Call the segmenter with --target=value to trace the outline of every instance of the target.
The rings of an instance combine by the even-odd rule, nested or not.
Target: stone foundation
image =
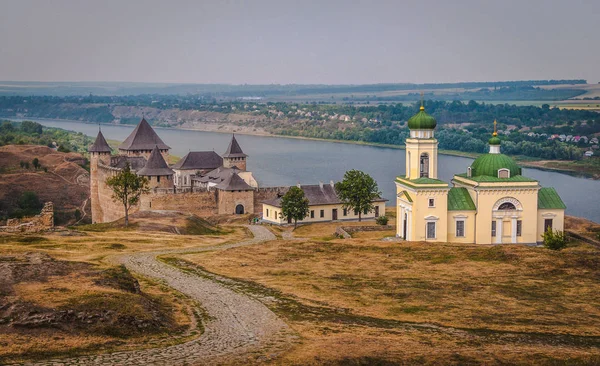
[[[0,226],[0,232],[23,233],[23,232],[27,233],[40,232],[53,229],[54,225],[54,211],[52,202],[47,202],[42,209],[40,214],[33,217],[27,217],[19,219],[7,219],[7,226]]]

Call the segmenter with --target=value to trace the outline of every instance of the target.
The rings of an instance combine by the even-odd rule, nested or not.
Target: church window
[[[507,169],[499,169],[498,172],[498,178],[510,178],[510,171]]]
[[[456,221],[456,237],[464,237],[465,235],[465,221],[461,220],[457,220],[459,221]]]
[[[473,168],[469,167],[467,169],[467,177],[470,177],[468,178],[472,177],[472,169]]]
[[[320,210],[320,218],[324,218],[324,210]]]
[[[496,221],[492,221],[491,236],[494,237],[496,236]]]
[[[420,177],[429,177],[429,157],[427,153],[423,153],[420,157]]]
[[[549,229],[551,229],[552,231],[553,225],[553,220],[551,219],[545,219],[544,222],[544,232],[545,232]]]
[[[436,237],[436,223],[434,222],[427,222],[426,231],[427,236],[426,234],[427,239],[435,239]]]
[[[517,220],[516,223],[516,236],[522,236],[522,220]]]
[[[314,210],[311,210],[310,213],[310,218],[314,218],[315,216]]]
[[[428,202],[429,207],[435,207],[435,200],[434,198],[430,198],[429,197]]]
[[[498,210],[516,210],[516,208],[514,204],[510,202],[504,202],[499,206]]]

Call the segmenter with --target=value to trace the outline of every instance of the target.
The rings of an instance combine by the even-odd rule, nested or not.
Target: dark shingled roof
[[[209,172],[205,174],[200,177],[193,177],[192,180],[197,181],[204,183],[210,182],[215,183],[219,183],[223,181],[228,178],[231,172],[238,174],[241,170],[235,166],[231,168],[220,167]]]
[[[222,182],[215,186],[216,189],[227,191],[250,190],[254,189],[244,181],[238,174],[233,171],[232,170],[229,174]]]
[[[233,135],[230,143],[223,157],[227,158],[232,157],[246,157],[247,155],[243,153],[243,152],[235,137],[235,135]]]
[[[160,138],[146,120],[143,118],[133,131],[119,147],[120,150],[152,150],[156,145],[161,150],[166,150],[171,149]]]
[[[300,187],[304,192],[305,196],[309,201],[309,205],[318,205],[341,204],[342,202],[338,197],[333,186],[330,184],[325,184],[321,185],[304,185]],[[271,205],[277,207],[281,207],[281,197],[279,197],[269,200],[263,201],[263,203]],[[372,201],[375,202],[384,202],[388,200],[382,198],[378,198]],[[282,195],[286,193],[281,191]]]
[[[213,151],[197,151],[193,152],[190,152],[180,159],[177,163],[172,166],[173,169],[185,170],[208,169],[214,169],[219,167],[223,165],[223,160],[218,154]]]
[[[88,150],[90,152],[106,152],[110,153],[111,152],[111,148],[110,147],[106,141],[101,131],[100,130],[95,141],[90,147]]]
[[[146,165],[147,161],[144,157],[135,157],[120,155],[111,157],[111,167],[119,168],[121,169],[125,168],[126,164],[129,163],[131,170],[135,171],[139,171],[141,169]]]
[[[146,164],[142,169],[137,172],[138,175],[145,176],[166,176],[174,174],[173,170],[169,168],[162,155],[158,147],[159,146],[155,146],[150,155]]]

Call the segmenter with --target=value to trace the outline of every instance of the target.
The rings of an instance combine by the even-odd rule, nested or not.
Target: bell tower
[[[438,142],[435,138],[434,133],[437,123],[433,117],[426,113],[422,100],[419,112],[408,120],[408,127],[410,131],[410,136],[406,140],[406,173],[405,177],[410,180],[421,178],[429,178],[438,179]]]

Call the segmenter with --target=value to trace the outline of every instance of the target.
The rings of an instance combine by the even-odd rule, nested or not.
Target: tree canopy
[[[377,199],[381,197],[381,193],[375,180],[368,174],[358,170],[350,170],[345,173],[344,178],[341,182],[336,183],[335,188],[337,195],[343,203],[344,208],[353,210],[358,213],[360,222],[362,218],[362,214],[374,210],[373,200]]]
[[[107,179],[106,183],[113,191],[113,195],[112,197],[115,202],[119,202],[123,204],[125,213],[125,226],[129,225],[128,215],[130,208],[138,203],[141,195],[145,193],[149,192],[149,180],[145,177],[136,175],[135,173],[131,171],[129,164],[127,164],[118,174]]]
[[[296,186],[292,186],[286,193],[282,198],[282,213],[285,219],[289,220],[287,221],[293,220],[295,229],[297,226],[297,221],[304,219],[308,215],[309,211],[309,200],[306,198],[302,189]]]

